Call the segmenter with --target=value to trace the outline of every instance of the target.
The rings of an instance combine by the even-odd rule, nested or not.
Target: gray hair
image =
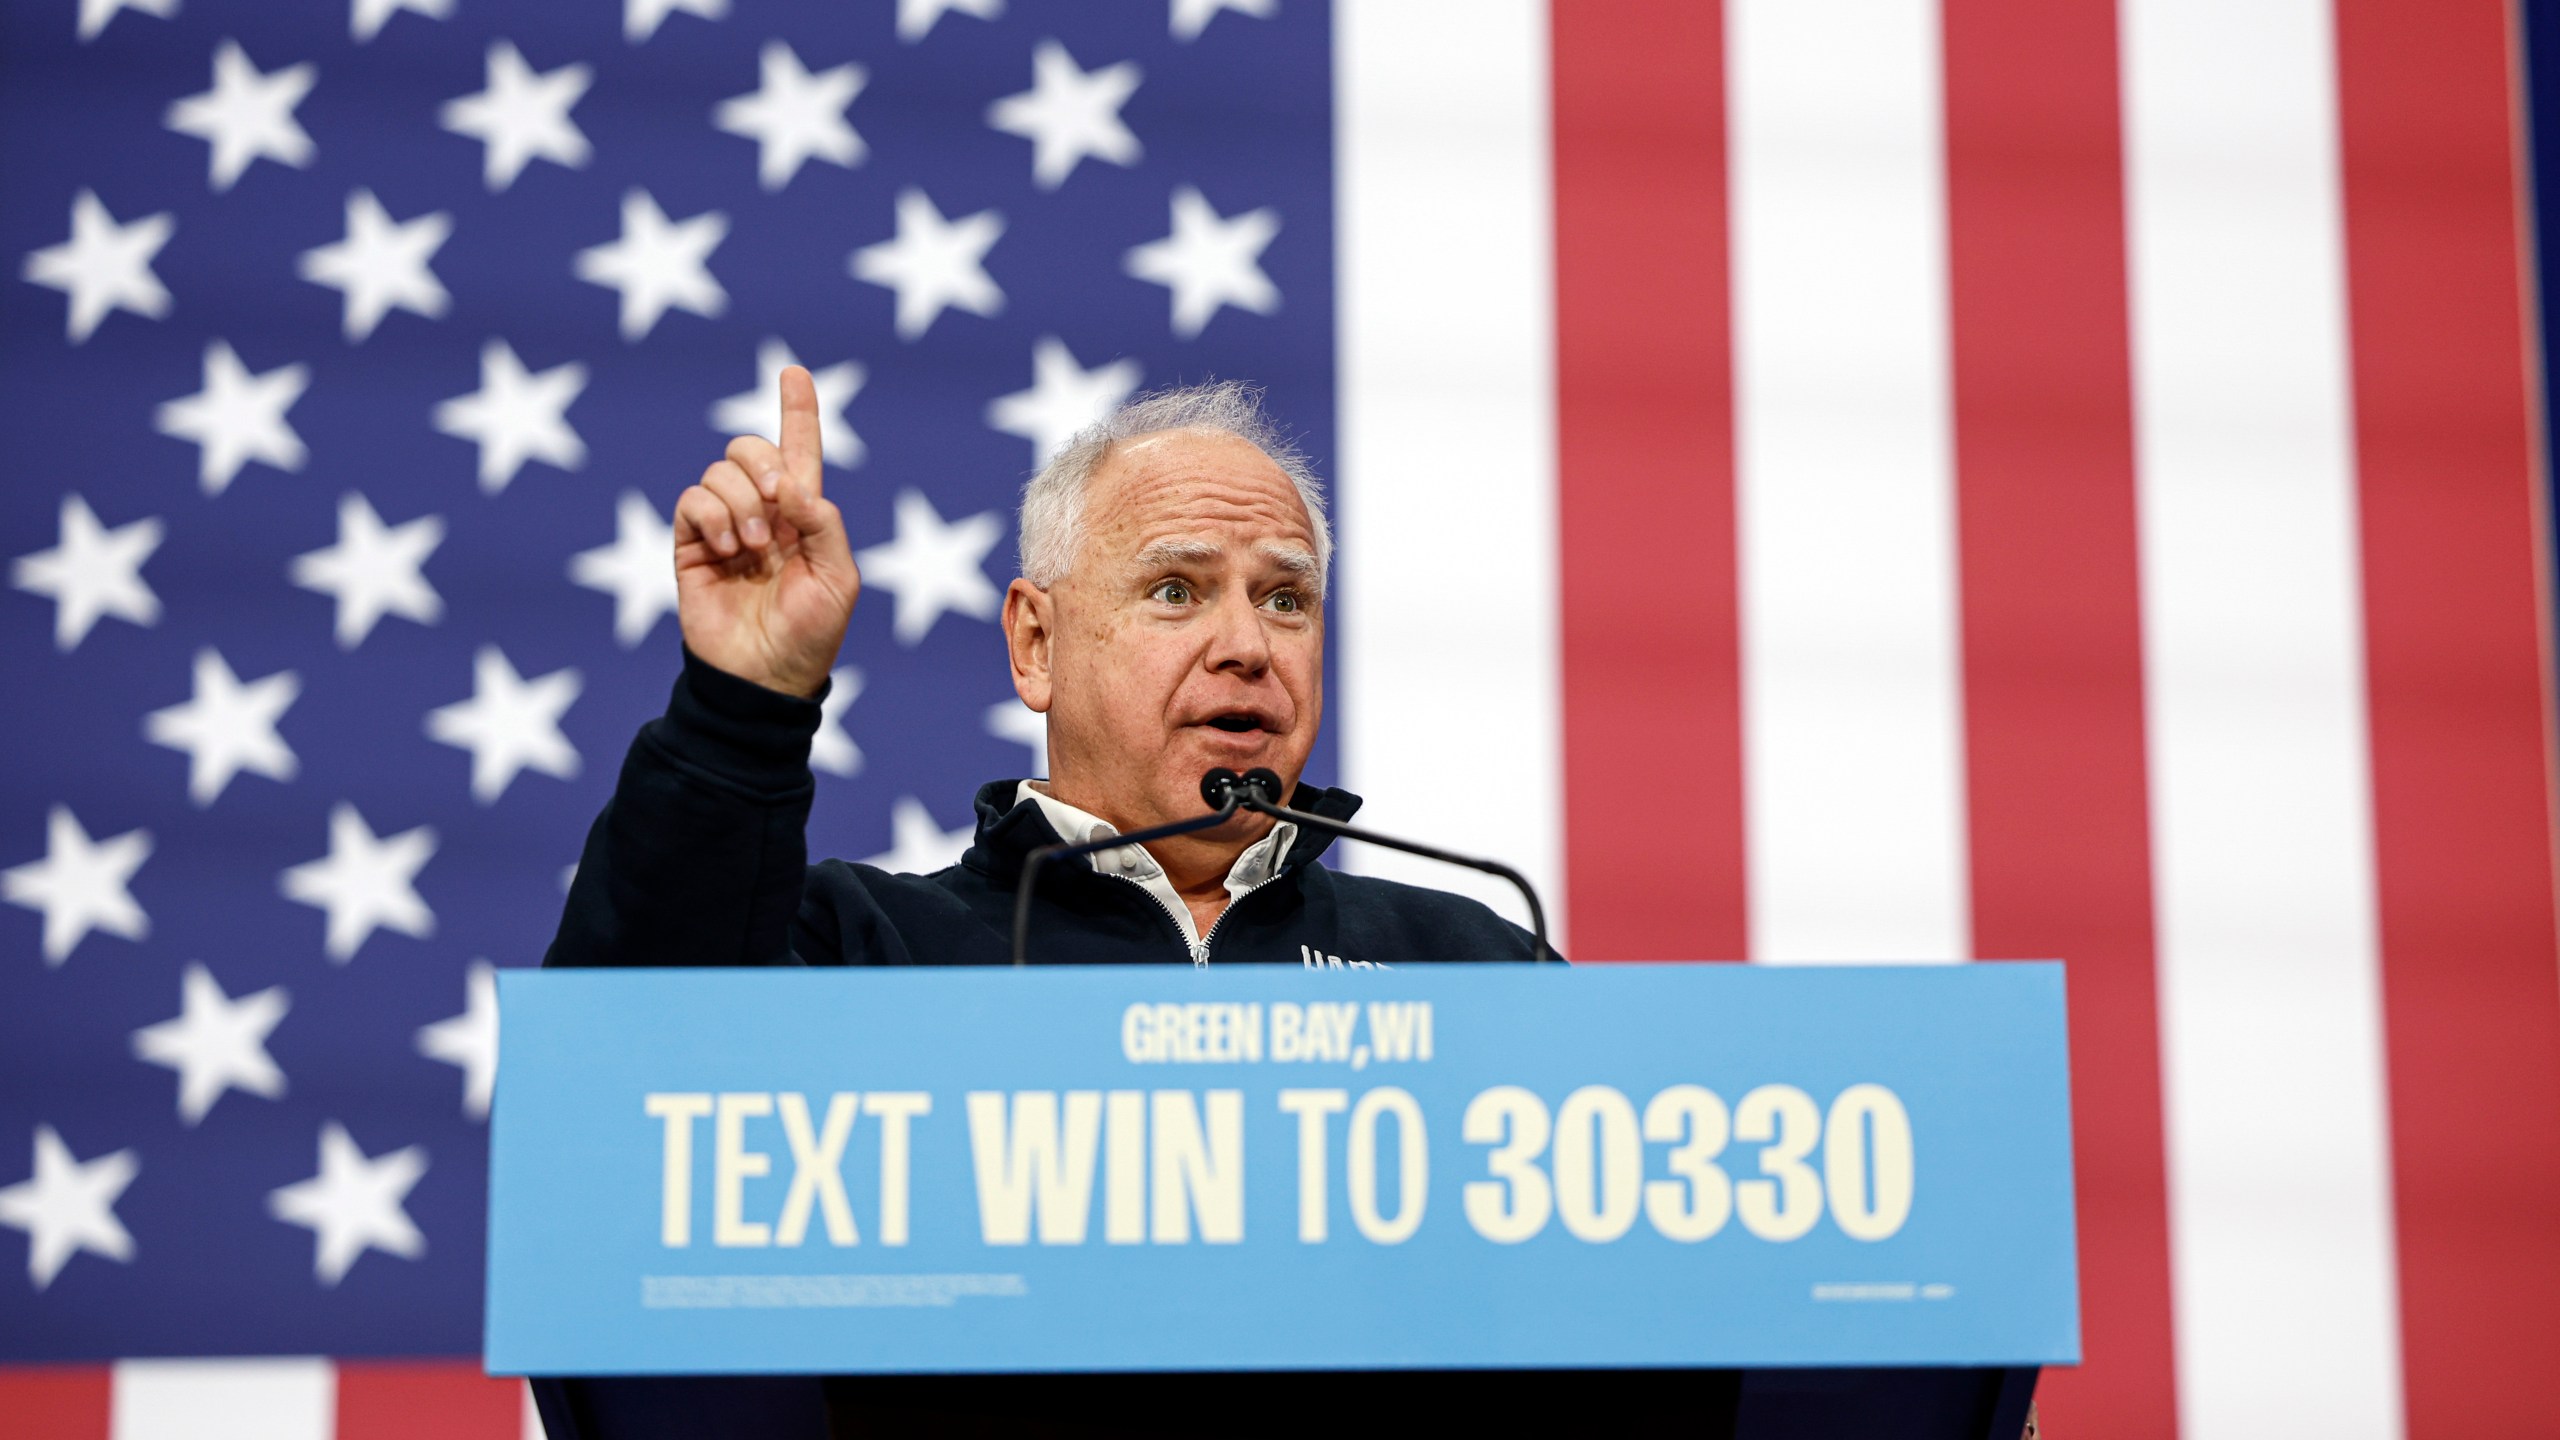
[[[1262,408],[1260,388],[1239,381],[1219,381],[1156,391],[1140,396],[1075,435],[1025,485],[1019,513],[1019,560],[1022,576],[1044,591],[1066,576],[1083,539],[1088,484],[1116,444],[1156,433],[1190,430],[1229,434],[1257,448],[1289,478],[1307,512],[1316,547],[1313,589],[1322,596],[1333,544],[1322,486],[1305,455],[1289,442]]]

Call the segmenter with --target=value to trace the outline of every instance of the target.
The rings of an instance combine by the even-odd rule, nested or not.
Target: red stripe
[[[15,1440],[106,1440],[110,1432],[111,1370],[98,1366],[0,1366],[0,1434]]]
[[[2061,957],[2068,963],[2085,1365],[2050,1376],[2041,1394],[2053,1434],[2157,1438],[2176,1429],[2149,847],[2117,63],[2113,7],[2032,0],[1946,0],[1944,13],[1950,279],[1975,946],[1983,958]]]
[[[523,1381],[487,1377],[476,1363],[465,1361],[340,1361],[337,1368],[336,1440],[517,1440],[523,1433]]]
[[[2549,1369],[2560,1343],[2560,1101],[2560,954],[2555,939],[2533,442],[2522,291],[2514,73],[2508,6],[2495,0],[2341,0],[2338,10],[2341,132],[2364,557],[2376,841],[2406,1393],[2411,1437],[2549,1433]]]
[[[1721,6],[1689,0],[1618,0],[1553,7],[1560,569],[1570,952],[1584,960],[1739,958],[1746,948]]]

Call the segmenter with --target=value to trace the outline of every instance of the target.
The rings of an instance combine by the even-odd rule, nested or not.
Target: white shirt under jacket
[[[1182,932],[1196,966],[1208,963],[1208,941],[1199,931],[1190,909],[1163,870],[1143,846],[1132,846],[1078,857],[1100,873],[1116,875],[1143,888],[1158,899]],[[1292,822],[1280,822],[1261,840],[1244,850],[1229,870],[1225,883],[1230,905],[1274,877],[1299,831]],[[1054,832],[1066,843],[1080,844],[1116,837],[1120,833],[1111,823],[1044,793],[1034,781],[1024,780],[1017,788],[1017,804],[1026,799],[1037,804]]]

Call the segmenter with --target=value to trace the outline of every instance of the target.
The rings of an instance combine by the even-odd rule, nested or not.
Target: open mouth
[[[1239,711],[1212,716],[1206,723],[1211,727],[1230,734],[1244,735],[1257,733],[1267,728],[1261,716],[1251,712]]]

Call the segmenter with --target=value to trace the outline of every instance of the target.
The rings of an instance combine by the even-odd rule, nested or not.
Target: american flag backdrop
[[[514,1436],[527,1425],[520,1387],[476,1374],[493,967],[537,960],[583,831],[676,665],[663,515],[730,430],[769,424],[778,367],[811,365],[865,586],[819,745],[813,850],[928,869],[956,849],[974,784],[1041,765],[989,623],[1010,565],[1012,494],[1048,444],[1135,388],[1210,376],[1255,378],[1334,484],[1344,548],[1333,601],[1333,711],[1315,771],[1369,795],[1377,825],[1499,850],[1539,879],[1577,960],[1923,961],[2058,956],[2070,962],[2086,1365],[2045,1379],[2048,1435],[2522,1436],[2560,1431],[2545,1377],[2560,1331],[2560,954],[2555,954],[2544,429],[2528,79],[2557,29],[2489,0],[831,0],[46,0],[0,8],[1,417],[10,446],[0,876],[0,1435]]]

